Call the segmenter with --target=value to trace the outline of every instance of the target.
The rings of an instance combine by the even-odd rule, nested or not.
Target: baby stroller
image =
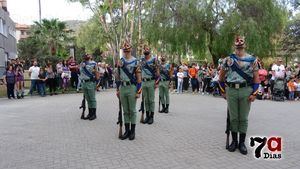
[[[279,101],[284,101],[285,91],[285,80],[283,79],[279,79],[279,78],[275,80],[274,85],[272,97],[272,100]]]

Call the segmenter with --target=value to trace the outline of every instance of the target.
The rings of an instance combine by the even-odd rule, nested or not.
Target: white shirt
[[[296,91],[298,91],[299,93],[300,89],[300,83],[297,83],[296,87]]]
[[[184,73],[182,72],[178,72],[177,74],[178,80],[182,80],[184,77]]]
[[[275,73],[275,76],[273,74],[272,78],[274,81],[275,77],[277,78],[284,78],[285,73],[285,69],[284,65],[277,66],[279,65],[275,64],[272,66],[272,71],[276,72]]]
[[[29,68],[29,71],[31,74],[30,78],[33,80],[40,79],[38,77],[40,69],[38,66],[33,66]]]

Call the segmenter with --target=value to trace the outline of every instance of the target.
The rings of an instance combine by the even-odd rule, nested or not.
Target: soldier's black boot
[[[130,124],[129,123],[125,123],[125,132],[120,138],[121,140],[125,140],[125,139],[129,138],[130,134],[130,128],[129,130]]]
[[[245,141],[246,135],[245,133],[240,133],[239,136],[239,149],[241,154],[246,155],[247,153],[247,149],[245,145]]]
[[[164,112],[167,113],[169,113],[169,104],[166,104],[166,107]]]
[[[97,118],[96,113],[96,108],[90,108],[92,109],[92,113],[89,118],[89,120],[95,120]]]
[[[153,124],[154,120],[154,112],[151,112],[150,117],[148,123],[149,125]]]
[[[130,140],[134,140],[135,138],[135,128],[136,124],[131,124],[130,134],[129,139]]]
[[[232,136],[232,143],[229,145],[228,150],[230,152],[234,152],[238,146],[237,135],[237,133],[235,132],[231,132]]]
[[[87,116],[82,119],[86,120],[90,120],[89,119],[92,114],[92,110],[93,112],[92,108],[88,108],[89,113],[88,114]]]
[[[150,115],[148,111],[146,111],[146,117],[143,122],[143,124],[147,124],[150,118]]]
[[[164,113],[166,108],[164,104],[162,104],[162,110],[159,111],[159,113]]]

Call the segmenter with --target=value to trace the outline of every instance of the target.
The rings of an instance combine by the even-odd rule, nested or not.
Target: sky
[[[92,15],[92,12],[88,9],[83,8],[80,3],[71,3],[66,0],[41,0],[42,12],[42,18],[45,18],[49,19],[53,18],[57,18],[62,21],[69,20],[85,20],[89,19]],[[39,19],[39,5],[38,0],[7,0],[7,7],[10,14],[10,16],[13,20],[15,22],[21,24],[33,24],[34,21],[38,21]]]

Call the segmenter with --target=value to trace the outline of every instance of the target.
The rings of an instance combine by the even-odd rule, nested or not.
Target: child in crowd
[[[46,96],[46,89],[45,85],[46,86],[45,84],[47,79],[46,76],[47,76],[45,71],[44,68],[40,68],[39,74],[38,77],[39,78],[38,82],[39,92],[41,93],[39,93],[42,97]]]
[[[294,100],[295,99],[294,96],[296,87],[295,80],[294,78],[293,78],[289,80],[287,84],[288,89],[289,93],[289,100]]]
[[[69,83],[71,76],[71,72],[67,64],[66,65],[66,61],[64,61],[63,64],[63,69],[62,69],[63,71],[61,76],[63,83],[62,88],[63,86],[63,90],[62,93],[64,93],[68,88]]]
[[[179,72],[177,74],[178,81],[177,79],[178,83],[177,88],[177,93],[179,93],[177,94],[182,93],[183,83],[184,74],[182,68],[179,68]]]

